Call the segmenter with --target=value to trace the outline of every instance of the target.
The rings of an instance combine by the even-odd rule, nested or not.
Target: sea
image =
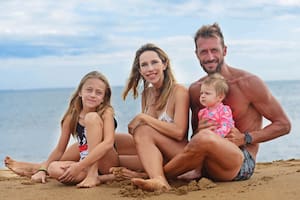
[[[23,161],[34,162],[44,161],[48,156],[52,149],[56,146],[60,133],[60,121],[68,105],[68,102],[75,88],[60,88],[58,89],[11,90],[0,90],[0,160],[1,158],[0,168],[5,168],[3,161],[7,155],[17,160]],[[279,160],[286,160],[300,157],[300,79],[293,81],[270,81],[266,82],[272,93],[280,103],[286,112],[292,123],[292,129],[289,134],[278,138],[268,142],[261,143],[257,159],[258,162],[269,162]],[[115,110],[115,115],[118,122],[118,126],[116,132],[127,134],[127,125],[132,118],[141,111],[140,98],[134,100],[132,96],[127,97],[126,101],[122,100],[121,95],[123,90],[123,86],[112,87],[112,104]],[[269,124],[269,120],[264,120],[264,126]],[[76,142],[72,138],[70,144]]]

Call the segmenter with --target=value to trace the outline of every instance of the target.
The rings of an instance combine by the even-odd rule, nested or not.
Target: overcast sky
[[[205,24],[219,23],[222,29],[228,49],[228,53],[225,59],[228,64],[251,72],[258,75],[264,80],[300,80],[300,6],[300,0],[216,0],[153,0],[149,1],[133,0],[65,0],[56,1],[50,0],[0,0],[0,89],[18,89],[76,87],[82,76],[92,70],[98,70],[105,74],[112,85],[124,85],[127,80],[136,49],[143,44],[150,42],[155,43],[166,51],[170,58],[175,75],[180,83],[188,84],[204,75],[194,53],[194,45],[193,38],[194,34],[199,27]]]

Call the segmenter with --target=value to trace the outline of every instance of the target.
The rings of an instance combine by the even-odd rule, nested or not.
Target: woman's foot
[[[169,190],[170,190],[171,186],[170,188],[169,184],[164,181],[163,180],[163,179],[156,178],[150,179],[145,180],[140,178],[132,178],[131,180],[133,184],[137,186],[139,188],[148,191],[160,191],[165,192]]]
[[[6,156],[4,160],[5,166],[15,173],[16,174],[21,176],[25,176],[30,177],[35,173],[36,173],[40,166],[40,164],[35,164],[31,163],[23,162],[16,161],[11,158],[8,156]]]
[[[135,178],[148,178],[148,176],[147,174],[143,172],[139,172],[133,171],[124,167],[113,167],[109,169],[111,170],[110,171],[116,178],[116,180],[121,180]]]

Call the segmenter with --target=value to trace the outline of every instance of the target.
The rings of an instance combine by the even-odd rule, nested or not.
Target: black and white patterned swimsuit
[[[88,154],[88,148],[86,135],[86,131],[85,127],[81,125],[78,123],[77,122],[76,131],[77,139],[80,155],[80,160],[84,159]]]

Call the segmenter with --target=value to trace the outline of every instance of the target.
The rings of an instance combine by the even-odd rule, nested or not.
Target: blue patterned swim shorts
[[[246,148],[242,148],[241,151],[242,151],[244,155],[244,159],[243,164],[238,174],[233,180],[236,181],[246,180],[250,178],[253,175],[255,167],[255,161],[252,157],[250,153],[248,152]]]

